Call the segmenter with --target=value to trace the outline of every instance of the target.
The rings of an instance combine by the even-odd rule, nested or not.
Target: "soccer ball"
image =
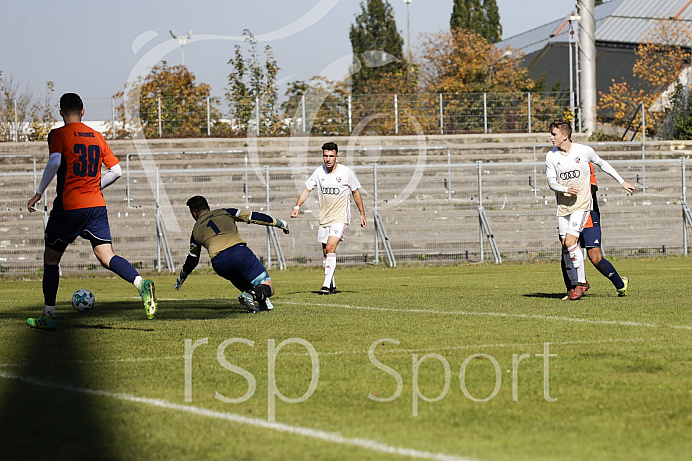
[[[71,302],[74,309],[80,312],[87,312],[91,310],[94,306],[95,298],[93,294],[88,290],[84,289],[80,289],[75,292],[72,296]]]

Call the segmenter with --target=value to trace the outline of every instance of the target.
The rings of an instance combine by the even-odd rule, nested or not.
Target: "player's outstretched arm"
[[[182,270],[181,270],[177,279],[174,285],[175,290],[178,291],[181,287],[186,279],[188,275]]]
[[[27,207],[29,212],[33,212],[37,211],[35,206],[38,202],[42,196],[41,194],[37,193],[28,201]]]
[[[300,206],[304,203],[308,196],[309,196],[310,190],[306,188],[304,188],[302,192],[300,194],[295,205],[293,210],[290,213],[290,217],[293,218],[297,218],[299,214],[299,210]]]
[[[34,196],[29,200],[27,206],[30,213],[36,211],[35,204],[37,203],[56,174],[59,168],[61,161],[61,155],[58,151],[50,154],[49,158],[43,173],[42,178]]]
[[[360,214],[361,227],[367,227],[367,219],[366,217],[362,199],[359,189],[355,189],[352,194],[355,202],[359,210]]]

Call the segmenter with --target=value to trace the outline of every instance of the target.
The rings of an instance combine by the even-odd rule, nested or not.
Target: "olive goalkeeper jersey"
[[[224,208],[209,211],[199,216],[194,226],[190,242],[190,252],[189,256],[199,258],[202,247],[206,248],[211,259],[224,250],[238,244],[245,244],[238,231],[236,221],[269,226],[277,225],[275,219],[263,213],[232,208]]]

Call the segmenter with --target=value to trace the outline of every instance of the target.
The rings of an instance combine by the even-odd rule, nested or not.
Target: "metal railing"
[[[544,169],[544,162],[504,162],[442,163],[419,163],[413,153],[408,152],[410,164],[358,164],[356,155],[350,165],[362,183],[361,191],[368,215],[377,211],[376,224],[364,228],[350,225],[338,254],[340,263],[380,263],[380,255],[387,255],[391,265],[419,261],[459,262],[464,261],[535,259],[559,257],[560,250],[555,230],[555,199],[542,176],[535,173]],[[160,168],[156,171],[130,168],[131,184],[118,181],[105,190],[115,250],[144,269],[180,264],[185,260],[192,223],[185,202],[191,195],[204,194],[212,207],[242,206],[290,221],[291,234],[268,235],[252,226],[241,227],[241,235],[266,264],[278,262],[279,268],[294,265],[321,265],[322,249],[316,238],[318,209],[315,192],[307,199],[297,220],[287,218],[311,168],[301,166],[276,166],[221,168]],[[639,185],[634,195],[627,195],[617,183],[597,170],[605,252],[610,256],[637,256],[688,253],[687,227],[692,225],[685,192],[690,170],[681,159],[610,160],[627,182]],[[2,172],[0,178],[4,188],[0,235],[0,272],[21,273],[40,268],[43,245],[43,224],[40,217],[23,212],[32,181],[39,173]],[[63,258],[63,270],[83,270],[93,258],[89,247],[78,240]],[[163,229],[172,262],[160,259],[156,235]],[[166,195],[156,193],[158,185],[166,187]],[[45,193],[48,199],[54,195],[54,185]],[[646,190],[640,185],[645,171]],[[406,152],[397,156],[404,161]]]
[[[343,135],[379,135],[491,133],[531,133],[537,127],[542,130],[554,119],[564,117],[565,111],[569,110],[569,96],[561,92],[498,93],[453,93],[339,95],[335,94],[325,95],[308,93],[298,98],[297,106],[288,108],[284,113],[274,110],[270,116],[260,119],[258,114],[267,113],[257,107],[258,101],[249,102],[252,106],[248,112],[253,115],[251,120],[242,121],[226,118],[231,109],[216,97],[168,99],[164,101],[158,98],[139,101],[138,120],[126,120],[121,113],[122,98],[84,98],[85,110],[85,123],[100,131],[109,139],[130,138],[136,131],[148,138],[217,137],[272,136]],[[0,141],[10,142],[34,140],[36,130],[31,117],[13,114],[10,119],[0,114]],[[60,125],[56,102],[53,119]],[[138,124],[137,129],[133,129],[134,122]]]

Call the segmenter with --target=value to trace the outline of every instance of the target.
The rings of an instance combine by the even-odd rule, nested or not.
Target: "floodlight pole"
[[[573,46],[576,42],[574,22],[578,22],[581,18],[580,16],[573,14],[569,18],[569,39],[568,43],[569,53],[569,69],[570,101],[570,111],[572,115],[572,129],[576,130],[576,121],[575,123],[576,115],[575,102],[574,81],[575,67],[573,53]]]
[[[405,0],[407,7],[407,51],[409,58],[410,61],[411,59],[411,48],[410,43],[411,45],[410,32],[410,10],[409,6],[411,2],[411,0]]]
[[[175,31],[176,30],[171,29],[169,32],[174,39],[177,39],[180,45],[181,49],[181,65],[184,66],[184,47],[187,42],[188,39],[191,39],[191,37],[194,31],[191,28],[188,32],[186,36],[178,36]]]

